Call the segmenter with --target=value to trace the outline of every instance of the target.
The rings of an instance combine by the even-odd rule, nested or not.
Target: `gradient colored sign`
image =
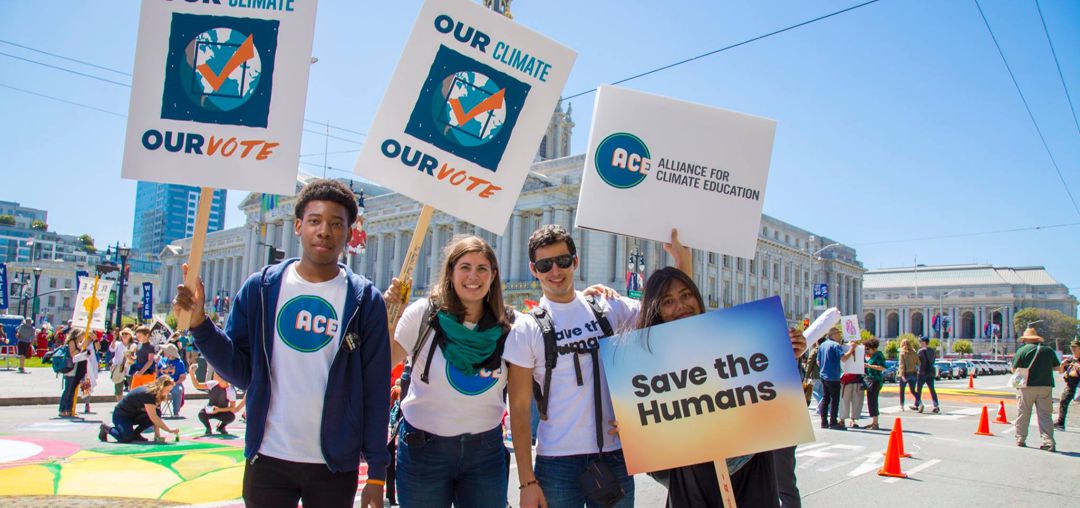
[[[601,342],[601,355],[629,474],[673,468],[786,447],[814,440],[799,373],[791,347],[780,298],[773,297],[628,333]]]

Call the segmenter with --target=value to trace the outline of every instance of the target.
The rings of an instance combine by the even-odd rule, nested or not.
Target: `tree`
[[[4,215],[0,215],[0,225],[16,225],[15,217],[11,215],[7,214],[2,214]]]
[[[1015,330],[1020,331],[1032,326],[1036,329],[1036,333],[1048,341],[1048,345],[1060,350],[1076,335],[1079,321],[1058,311],[1038,308],[1026,308],[1014,313],[1014,324]]]
[[[170,327],[171,329],[176,330],[178,323],[177,317],[171,311],[165,316],[165,321],[166,325]]]
[[[973,353],[973,345],[971,341],[967,340],[956,340],[952,346],[953,352],[957,353],[961,355]]]
[[[44,221],[38,220],[34,220],[31,224],[31,228],[36,230],[45,231],[48,229],[48,225]]]
[[[87,234],[83,234],[78,238],[83,242],[84,248],[88,253],[92,254],[96,253],[95,241],[91,235]]]
[[[895,360],[898,358],[899,346],[899,341],[894,339],[889,341],[885,345],[884,350],[884,354],[888,360]]]
[[[875,336],[870,332],[867,330],[864,329],[860,330],[860,340],[861,342],[865,342],[871,339],[875,338]]]
[[[937,351],[941,351],[941,345],[940,341],[936,338],[931,338],[928,343],[928,347],[936,352]]]

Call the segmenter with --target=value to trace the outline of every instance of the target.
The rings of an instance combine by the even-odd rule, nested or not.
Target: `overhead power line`
[[[612,82],[611,85],[617,85],[697,60],[779,34],[829,18],[841,14],[878,2],[880,0],[869,0],[869,1],[824,15],[764,34],[736,43],[656,68]],[[597,88],[592,88],[560,99],[564,101],[595,92]]]
[[[978,0],[973,0],[985,25],[1016,89],[1032,123],[1057,174],[1065,191],[1077,214],[1080,215],[1080,209],[1068,185],[1063,176],[1059,166],[1051,151],[1044,135],[1035,118],[1028,102],[1011,68],[980,4]]]
[[[100,112],[123,118],[127,118],[127,115],[111,111],[82,103],[48,95],[1,83],[0,82],[0,87],[9,89],[36,96],[67,104]]]
[[[1039,1],[1037,0],[1035,3],[1041,20],[1045,35],[1051,51],[1063,89],[1065,93],[1069,107],[1070,112],[1074,120],[1074,125],[1076,126],[1078,134],[1080,134],[1080,120],[1078,120],[1076,110],[1071,99],[1068,88],[1065,82],[1058,57],[1051,38],[1049,34],[1045,19],[1043,15]]]
[[[867,242],[856,242],[849,245],[855,247],[860,247],[890,244],[916,242],[932,240],[950,239],[1021,232],[1071,227],[1080,226],[1080,222],[1034,226],[977,232],[969,232],[953,234],[947,234],[914,238],[887,240]]]
[[[76,70],[0,51],[0,55],[26,62],[88,78],[128,88],[132,87],[130,83],[117,81],[86,73]],[[0,42],[28,50],[108,71],[130,76],[131,74],[107,67],[41,50],[27,46],[6,41],[0,39]],[[366,133],[306,118],[306,122],[333,129],[366,137]],[[326,134],[314,131],[307,131],[315,134],[324,135]],[[356,142],[351,140],[345,141]]]

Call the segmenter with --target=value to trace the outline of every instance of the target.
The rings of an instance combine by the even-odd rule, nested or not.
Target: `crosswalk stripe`
[[[909,469],[906,473],[910,476],[916,473],[920,472],[942,461],[939,459],[932,459],[924,463]],[[886,483],[895,483],[901,480],[903,478],[889,478],[883,481]]]

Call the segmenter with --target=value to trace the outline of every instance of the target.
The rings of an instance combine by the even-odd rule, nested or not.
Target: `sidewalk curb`
[[[59,403],[59,395],[54,396],[18,397],[0,398],[0,407],[19,406],[46,405],[55,405]],[[115,395],[94,395],[90,397],[90,403],[104,403],[115,402]],[[185,395],[185,400],[204,400],[208,399],[208,394],[203,392],[197,392]],[[79,402],[85,401],[85,399],[80,398]]]

